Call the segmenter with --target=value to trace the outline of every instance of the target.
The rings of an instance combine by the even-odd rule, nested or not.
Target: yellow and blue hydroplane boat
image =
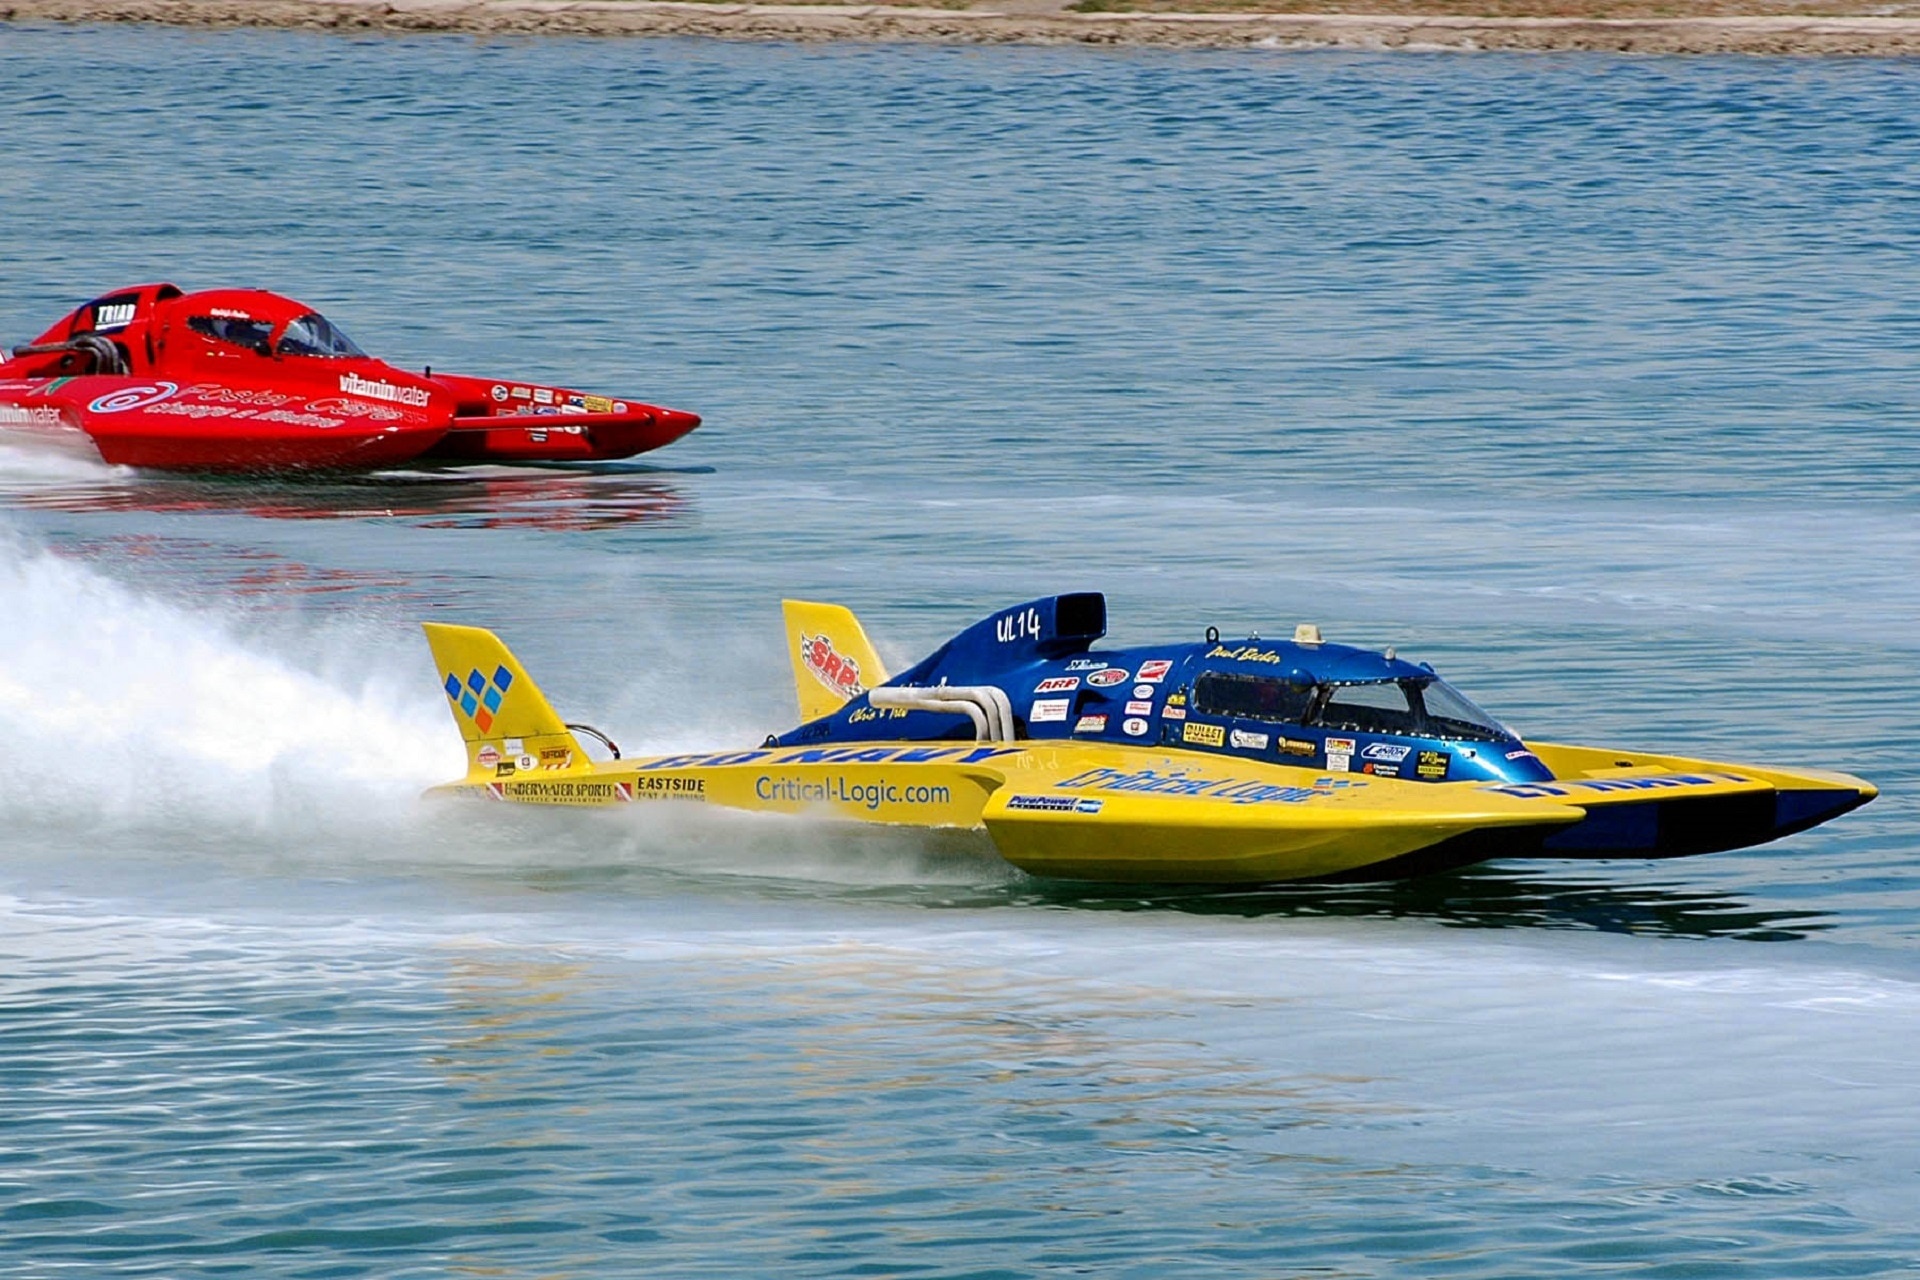
[[[1085,593],[1052,596],[998,612],[966,629],[910,669],[890,679],[855,617],[839,605],[785,601],[785,622],[803,724],[750,749],[623,760],[603,735],[562,721],[509,650],[489,630],[432,623],[424,627],[469,760],[467,777],[433,790],[525,804],[593,807],[670,801],[914,827],[983,830],[1006,861],[1037,876],[1106,881],[1250,884],[1317,878],[1377,879],[1425,874],[1497,858],[1663,858],[1747,847],[1812,827],[1872,800],[1877,788],[1855,776],[1521,740],[1421,663],[1322,640],[1316,627],[1300,626],[1291,641],[1234,640],[1097,651],[1107,626],[1104,596]],[[614,758],[590,760],[575,729],[605,741]]]

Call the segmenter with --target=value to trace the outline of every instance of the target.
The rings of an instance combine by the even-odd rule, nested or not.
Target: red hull
[[[411,427],[383,426],[370,431],[294,429],[283,431],[242,430],[226,423],[212,426],[162,431],[93,429],[90,433],[103,459],[110,464],[158,469],[237,473],[365,470],[395,465],[415,459],[446,434],[444,428],[423,424]]]

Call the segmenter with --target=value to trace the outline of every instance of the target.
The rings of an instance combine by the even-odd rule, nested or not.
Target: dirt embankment
[[[147,22],[200,27],[260,27],[497,35],[682,35],[781,40],[894,40],[951,43],[1095,44],[1182,47],[1315,47],[1488,49],[1792,55],[1920,55],[1920,3],[1872,6],[1859,12],[1781,12],[1757,0],[1699,0],[1676,13],[1663,13],[1661,0],[1485,0],[1478,16],[1429,0],[1336,0],[1311,12],[1278,12],[1313,0],[1196,0],[999,0],[978,0],[969,6],[693,3],[686,0],[0,0],[0,21]],[[1372,11],[1327,12],[1337,7]]]

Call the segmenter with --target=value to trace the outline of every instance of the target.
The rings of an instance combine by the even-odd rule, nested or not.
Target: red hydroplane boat
[[[0,353],[0,428],[91,444],[107,463],[178,470],[255,472],[364,470],[413,461],[437,464],[588,462],[623,458],[664,446],[700,425],[697,414],[525,381],[410,372],[368,356],[318,312],[292,299],[260,290],[225,289],[188,293],[165,283],[126,288],[87,302],[31,343]]]

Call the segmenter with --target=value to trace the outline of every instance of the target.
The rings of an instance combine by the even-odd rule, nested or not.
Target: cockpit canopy
[[[172,305],[186,314],[186,328],[218,345],[268,355],[328,358],[361,358],[366,354],[336,325],[294,300],[261,291],[221,290],[183,296]]]
[[[1514,738],[1508,729],[1439,677],[1432,675],[1363,680],[1315,682],[1300,674],[1282,677],[1206,669],[1194,680],[1194,710],[1205,714],[1354,732],[1467,741],[1504,742]]]

